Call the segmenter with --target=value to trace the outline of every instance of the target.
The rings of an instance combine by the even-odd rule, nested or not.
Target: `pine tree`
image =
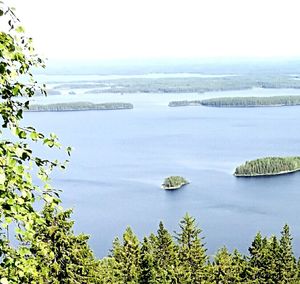
[[[141,247],[140,268],[141,272],[139,282],[141,284],[146,284],[155,283],[154,280],[154,264],[153,247],[151,243],[148,238],[145,237]]]
[[[247,264],[245,258],[243,258],[241,254],[236,250],[231,255],[228,251],[226,247],[222,247],[217,253],[214,259],[212,266],[212,271],[210,277],[210,283],[220,283],[224,284],[231,283],[244,283],[246,279],[246,270]]]
[[[279,243],[276,236],[272,236],[269,241],[268,248],[268,276],[271,282],[272,279],[272,283],[279,283],[280,277],[278,269],[279,261],[280,263],[279,250]]]
[[[47,281],[53,283],[96,283],[98,278],[99,261],[96,260],[88,244],[89,236],[81,234],[76,236],[73,232],[73,221],[70,221],[71,210],[63,211],[58,211],[58,209],[51,206],[47,206],[42,210],[42,215],[45,222],[44,224],[37,223],[33,225],[36,232],[34,241],[29,248],[31,252],[39,261],[39,267],[40,271],[48,269],[49,271]],[[44,243],[43,250],[48,251],[46,255],[41,250],[41,245],[37,246],[35,244],[38,243]]]
[[[261,281],[265,280],[265,269],[266,263],[265,256],[265,252],[267,245],[267,239],[262,237],[261,233],[257,233],[251,246],[249,249],[250,255],[249,261],[248,278],[253,283],[262,283]]]
[[[98,280],[99,281],[94,283],[105,284],[124,284],[122,272],[120,268],[120,264],[116,261],[114,257],[106,257],[101,260],[98,275]]]
[[[140,274],[139,264],[140,260],[140,245],[139,241],[130,228],[128,227],[123,235],[123,243],[121,244],[119,240],[116,238],[113,244],[112,255],[115,260],[117,264],[116,270],[118,269],[122,279],[123,283],[133,284],[138,282]]]
[[[177,278],[178,270],[178,249],[171,235],[165,228],[162,222],[160,222],[158,231],[156,236],[152,235],[150,239],[153,245],[154,269],[154,279],[155,279],[153,283],[165,283],[163,284],[172,283],[179,283]]]
[[[180,227],[181,231],[178,233],[176,233],[176,238],[178,242],[179,246],[179,257],[180,265],[183,269],[182,281],[189,283],[203,283],[206,277],[206,272],[205,267],[207,260],[206,250],[203,243],[200,237],[201,230],[196,226],[195,219],[190,216],[187,213],[180,222]]]
[[[292,244],[292,238],[289,230],[289,226],[285,225],[281,234],[280,242],[279,255],[280,258],[278,262],[278,268],[280,275],[280,283],[293,283],[297,277],[296,259],[293,253]]]

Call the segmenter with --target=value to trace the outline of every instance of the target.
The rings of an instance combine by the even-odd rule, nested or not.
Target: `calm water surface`
[[[154,100],[149,94],[138,99],[134,110],[48,113],[27,113],[27,120],[43,130],[57,133],[64,145],[71,145],[75,148],[67,172],[56,173],[53,180],[55,185],[63,190],[62,198],[65,207],[74,207],[75,232],[84,232],[91,235],[90,244],[99,257],[106,255],[115,236],[120,236],[129,224],[140,238],[156,230],[161,219],[170,231],[178,230],[178,222],[186,212],[194,216],[202,229],[209,255],[223,245],[246,252],[256,232],[260,231],[264,234],[279,234],[283,225],[287,223],[291,226],[296,253],[300,256],[300,228],[299,224],[300,206],[300,172],[285,176],[262,178],[235,178],[232,174],[236,166],[247,160],[265,156],[280,155],[300,155],[300,107],[262,108],[235,109],[198,107],[167,108],[167,100],[172,98],[157,94]],[[182,175],[191,182],[188,186],[173,192],[163,191],[159,186],[167,175]],[[243,91],[250,95],[256,95],[251,91]]]

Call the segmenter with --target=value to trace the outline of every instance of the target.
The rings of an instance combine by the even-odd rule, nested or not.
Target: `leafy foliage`
[[[29,99],[37,93],[45,94],[45,86],[41,86],[35,81],[31,72],[33,68],[44,66],[42,59],[37,56],[32,45],[32,39],[25,36],[24,29],[20,26],[19,21],[13,10],[0,1],[0,20],[5,24],[1,26],[0,37],[0,111],[2,127],[0,133],[0,275],[0,283],[90,283],[91,271],[95,272],[97,264],[87,244],[88,237],[83,235],[75,236],[71,230],[73,223],[69,221],[70,211],[63,211],[59,205],[60,201],[58,191],[51,186],[49,175],[54,168],[65,168],[65,162],[53,161],[35,155],[29,145],[34,142],[44,145],[49,148],[61,148],[56,135],[52,134],[46,136],[31,126],[22,126],[23,111],[29,109]],[[45,207],[42,211],[36,210],[40,207]],[[70,147],[65,150],[70,154]],[[33,180],[39,180],[36,184]]]

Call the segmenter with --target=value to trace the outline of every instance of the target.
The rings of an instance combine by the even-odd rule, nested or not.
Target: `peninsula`
[[[178,189],[185,185],[189,183],[187,180],[180,176],[170,176],[166,178],[165,178],[164,182],[161,187],[162,189],[171,190]]]
[[[239,166],[235,169],[234,175],[237,177],[246,177],[265,176],[269,176],[286,174],[298,171],[300,170],[300,157],[266,157],[250,161],[246,161],[243,165]]]
[[[28,111],[35,112],[50,112],[71,111],[78,111],[99,110],[113,110],[132,109],[134,106],[130,103],[115,102],[109,103],[101,103],[97,104],[89,102],[67,102],[69,103],[65,103],[43,104],[36,104],[30,105],[30,106]]]

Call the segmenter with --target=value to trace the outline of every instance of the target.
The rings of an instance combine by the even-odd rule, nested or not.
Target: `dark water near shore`
[[[91,235],[90,243],[97,256],[106,256],[114,237],[123,233],[129,224],[140,238],[145,235],[157,230],[159,221],[163,220],[166,226],[171,232],[178,229],[178,222],[186,212],[194,216],[203,231],[208,252],[212,254],[223,245],[246,252],[256,232],[260,231],[264,234],[278,234],[285,223],[289,223],[294,239],[295,252],[300,256],[300,228],[299,224],[300,206],[300,172],[284,176],[259,178],[235,178],[232,174],[235,167],[246,160],[273,155],[300,155],[300,107],[240,108],[219,108],[195,107],[169,108],[163,105],[146,108],[136,108],[132,110],[47,113],[28,113],[26,118],[40,129],[57,133],[64,144],[75,147],[68,170],[63,173],[56,173],[53,180],[56,185],[63,190],[62,198],[65,207],[74,207],[75,232],[84,232]],[[192,183],[174,192],[163,191],[159,186],[167,175],[182,175]]]

